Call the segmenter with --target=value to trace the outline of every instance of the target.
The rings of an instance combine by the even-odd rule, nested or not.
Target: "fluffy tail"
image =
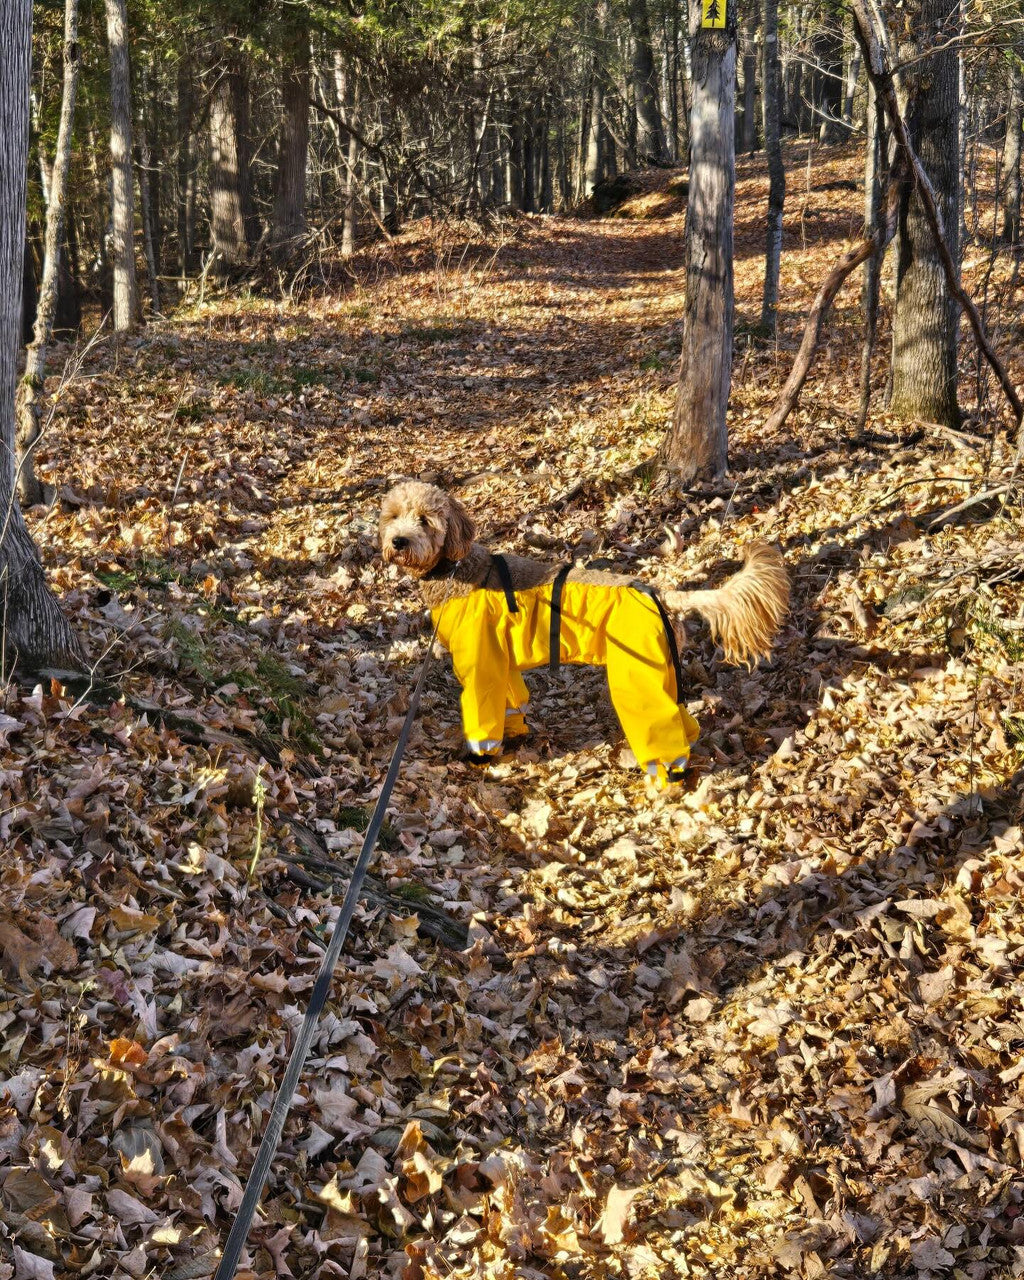
[[[708,621],[713,637],[722,646],[727,662],[752,664],[760,657],[768,654],[789,604],[789,579],[781,553],[767,543],[755,543],[745,549],[743,568],[719,588],[691,591],[668,591],[661,594],[666,607],[675,613],[698,612]]]

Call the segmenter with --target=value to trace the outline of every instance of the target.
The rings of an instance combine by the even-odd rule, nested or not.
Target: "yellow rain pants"
[[[684,765],[699,731],[697,723],[677,701],[676,676],[664,622],[654,598],[631,586],[604,586],[566,581],[561,596],[560,661],[606,667],[611,700],[639,765]],[[525,731],[524,711],[529,697],[521,672],[548,665],[550,655],[551,583],[514,593],[519,612],[510,612],[504,591],[478,588],[463,597],[452,599],[432,611],[440,640],[452,655],[455,674],[462,687],[461,707],[464,731],[470,750],[481,754],[497,750],[504,738]]]

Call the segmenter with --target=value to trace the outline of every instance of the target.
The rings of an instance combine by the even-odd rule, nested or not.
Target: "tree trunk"
[[[343,258],[349,258],[355,253],[357,222],[357,196],[358,186],[357,169],[359,156],[357,136],[359,101],[359,82],[353,74],[346,76],[340,50],[334,53],[334,68],[335,90],[339,108],[345,112],[346,118],[353,127],[345,140],[339,135],[338,143],[342,158],[344,173],[342,185],[343,199],[343,225],[341,250]]]
[[[105,0],[106,21],[110,56],[113,261],[113,321],[115,333],[130,331],[140,321],[141,309],[135,262],[134,237],[134,201],[132,155],[132,119],[126,0]]]
[[[685,484],[697,477],[723,474],[727,464],[726,413],[730,389],[733,328],[733,215],[735,184],[735,126],[736,48],[734,3],[728,0],[725,31],[700,29],[701,5],[694,5],[692,14],[694,79],[690,121],[690,180],[686,226],[685,254],[687,278],[681,365],[673,421],[663,448],[663,464]]]
[[[824,26],[812,43],[812,47],[816,66],[813,78],[813,93],[817,130],[819,141],[826,144],[836,143],[845,136],[842,124],[842,103],[844,87],[843,66],[843,37],[836,18],[826,16]]]
[[[57,308],[61,273],[61,254],[65,233],[65,213],[72,145],[76,93],[80,62],[78,39],[78,0],[66,0],[63,51],[64,71],[62,101],[55,160],[49,179],[49,199],[47,211],[44,266],[36,313],[33,340],[27,350],[25,371],[18,398],[17,444],[19,463],[19,489],[22,501],[27,505],[41,503],[44,498],[42,486],[35,473],[34,453],[41,431],[41,419],[47,352]]]
[[[602,178],[604,165],[603,128],[604,97],[607,71],[604,54],[607,23],[607,0],[598,0],[592,54],[592,70],[589,99],[584,178],[584,196],[589,197]]]
[[[248,204],[248,148],[244,118],[247,114],[248,82],[241,58],[232,51],[227,65],[220,72],[211,97],[209,126],[210,140],[210,183],[212,251],[216,255],[218,268],[226,272],[246,264],[249,253],[248,228],[249,213]]]
[[[635,93],[638,159],[646,162],[662,163],[667,160],[662,119],[658,101],[658,79],[652,45],[647,0],[629,0],[629,19],[633,42],[633,84]]]
[[[1007,111],[1003,166],[1005,186],[1003,208],[1002,237],[1006,243],[1013,245],[1020,243],[1021,219],[1021,140],[1024,112],[1024,71],[1017,55],[1012,53],[1010,63],[1010,87]]]
[[[842,114],[843,134],[848,139],[853,131],[853,108],[857,85],[860,76],[861,56],[859,48],[855,44],[851,51],[847,68],[846,80]]]
[[[744,32],[742,65],[743,71],[743,113],[742,150],[746,153],[754,153],[757,145],[756,114],[756,81],[757,47],[756,41],[758,21],[757,7],[751,3]]]
[[[309,142],[310,64],[310,36],[308,22],[296,19],[286,26],[283,54],[282,113],[278,150],[273,241],[279,246],[295,241],[305,234],[307,228],[306,201],[307,158]]]
[[[32,0],[7,0],[0,30],[0,172],[0,511],[4,512],[0,532],[0,667],[5,676],[16,665],[29,671],[48,666],[81,668],[82,662],[77,641],[47,585],[38,554],[26,527],[15,495],[15,399],[20,332],[28,154]]]
[[[782,104],[778,51],[778,0],[764,0],[763,126],[769,173],[769,195],[766,237],[765,270],[760,328],[773,337],[776,331],[786,178],[782,154],[780,121]]]
[[[864,433],[870,406],[871,384],[871,368],[877,328],[882,260],[884,249],[879,242],[879,248],[865,261],[862,290],[864,321],[857,430],[858,436]],[[865,237],[875,237],[881,214],[882,171],[884,151],[884,116],[873,87],[869,81],[867,109],[867,137],[864,190],[865,204]]]
[[[893,329],[893,412],[906,421],[921,420],[957,426],[957,335],[959,308],[949,289],[939,251],[917,192],[907,184],[900,214],[898,240],[897,300]],[[913,39],[900,45],[899,56],[904,63],[920,58],[905,71],[907,100],[906,122],[912,144],[932,182],[942,214],[948,244],[955,263],[959,263],[959,198],[960,176],[958,134],[959,48],[956,44],[921,58],[930,45],[943,43],[951,34],[943,24],[950,14],[949,0],[917,0],[914,11],[906,16]]]
[[[190,59],[183,52],[178,66],[177,81],[176,125],[177,129],[176,178],[176,203],[179,271],[183,279],[191,271],[193,264],[192,226],[190,216],[190,194],[192,163],[191,148],[192,110],[192,87]]]
[[[154,188],[150,180],[152,166],[148,122],[143,114],[139,132],[138,161],[140,207],[150,300],[153,312],[158,315],[162,310],[159,288],[159,266],[156,201]],[[144,68],[142,74],[142,97],[147,106],[149,97],[146,73]]]

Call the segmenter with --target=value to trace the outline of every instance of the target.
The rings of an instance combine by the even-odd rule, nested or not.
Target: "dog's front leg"
[[[486,626],[461,625],[451,638],[451,650],[455,675],[462,687],[461,705],[463,728],[468,750],[473,756],[490,756],[500,753],[506,725],[506,713],[512,670],[506,648],[494,628]],[[518,672],[514,673],[521,685],[522,679]]]

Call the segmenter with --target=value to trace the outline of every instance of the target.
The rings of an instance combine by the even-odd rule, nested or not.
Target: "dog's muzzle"
[[[410,545],[410,541],[407,537],[397,536],[392,538],[391,542],[391,546],[394,551],[400,551],[405,549]]]

